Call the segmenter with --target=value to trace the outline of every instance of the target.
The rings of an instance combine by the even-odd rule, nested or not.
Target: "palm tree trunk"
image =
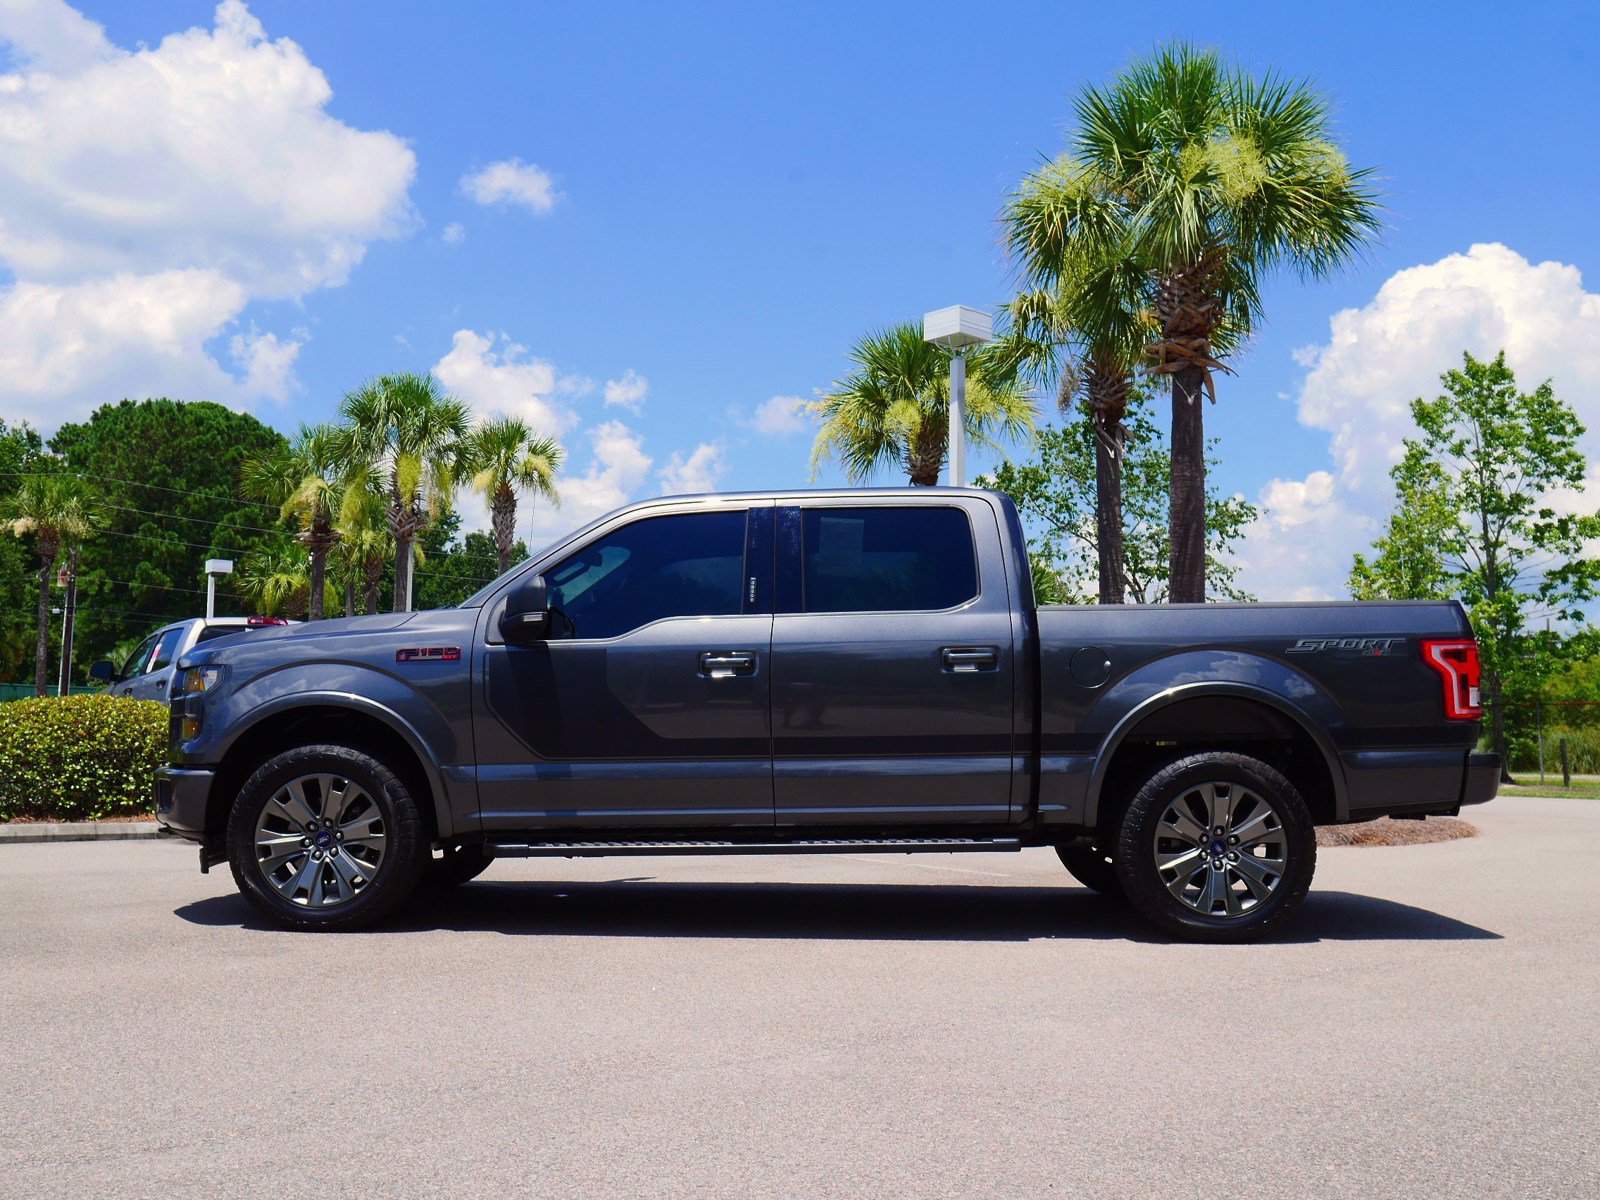
[[[364,610],[366,615],[376,615],[379,611],[379,590],[383,568],[383,557],[377,554],[368,554],[364,560],[365,583],[364,596]]]
[[[46,550],[48,544],[42,536],[38,545],[41,561],[37,610],[36,674],[35,680],[36,696],[41,697],[48,695],[49,605],[50,585],[58,547],[52,545]]]
[[[515,534],[516,496],[512,488],[503,484],[496,489],[491,501],[492,528],[499,564],[499,575],[505,575],[511,563]]]
[[[1121,424],[1105,413],[1096,411],[1095,415],[1097,548],[1100,604],[1124,604],[1125,586],[1122,469],[1124,435]]]
[[[396,545],[395,580],[393,606],[393,612],[410,612],[408,593],[411,573],[413,564],[412,560],[414,535],[408,532],[403,532],[396,535]]]
[[[317,621],[325,618],[325,599],[328,544],[328,533],[325,526],[320,530],[313,526],[310,550],[310,570],[308,604],[308,621]]]
[[[356,590],[354,575],[349,575],[346,579],[343,599],[344,603],[344,616],[349,619],[355,615],[356,599]]]
[[[938,485],[947,447],[947,432],[941,427],[925,424],[911,439],[906,451],[906,466],[910,483],[914,486],[932,487]]]
[[[1206,542],[1203,414],[1205,369],[1198,366],[1186,366],[1172,374],[1172,442],[1169,523],[1171,544],[1169,577],[1169,599],[1173,603],[1204,602],[1206,590],[1205,546]]]

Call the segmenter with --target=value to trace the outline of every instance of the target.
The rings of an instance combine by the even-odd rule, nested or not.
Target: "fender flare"
[[[1143,701],[1121,717],[1106,736],[1097,752],[1087,789],[1084,824],[1092,829],[1098,823],[1100,794],[1112,761],[1123,742],[1143,720],[1157,711],[1177,703],[1207,696],[1228,696],[1260,703],[1275,710],[1290,720],[1312,740],[1322,754],[1333,784],[1335,816],[1339,822],[1348,819],[1348,792],[1343,766],[1336,749],[1324,731],[1300,708],[1276,693],[1266,689],[1232,681],[1202,681],[1169,688]]]
[[[221,752],[224,759],[241,740],[268,719],[296,709],[314,707],[336,707],[348,709],[379,721],[403,739],[413,752],[423,769],[440,837],[449,837],[455,832],[449,804],[443,769],[425,741],[411,723],[390,708],[362,695],[332,690],[299,692],[270,701],[253,710],[249,721],[238,728]]]

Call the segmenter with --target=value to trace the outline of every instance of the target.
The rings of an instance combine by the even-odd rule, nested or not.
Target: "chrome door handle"
[[[751,675],[755,672],[757,660],[756,652],[748,651],[704,651],[699,656],[699,665],[701,674],[714,679]]]
[[[999,651],[997,647],[947,647],[941,650],[941,657],[945,670],[952,672],[965,673],[996,670],[999,663]]]

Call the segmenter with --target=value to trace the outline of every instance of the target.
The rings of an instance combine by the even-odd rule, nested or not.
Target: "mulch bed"
[[[1478,828],[1465,820],[1447,817],[1431,817],[1423,821],[1380,819],[1364,823],[1318,828],[1315,832],[1318,846],[1385,846],[1425,844],[1479,836]]]

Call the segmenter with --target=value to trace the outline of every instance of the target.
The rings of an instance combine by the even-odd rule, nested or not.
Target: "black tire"
[[[306,930],[351,930],[371,926],[392,915],[414,893],[429,863],[429,845],[418,804],[403,781],[379,760],[363,750],[323,743],[280,752],[260,766],[246,781],[231,809],[227,831],[230,864],[239,891],[256,910],[282,927]],[[271,803],[277,811],[270,818],[275,825],[287,825],[288,810],[273,799],[298,779],[320,775],[355,785],[372,805],[374,828],[381,830],[383,846],[369,879],[349,886],[349,897],[321,906],[313,905],[311,893],[303,903],[285,896],[258,857],[257,832]],[[298,876],[304,870],[320,875],[296,849],[288,849],[277,870]],[[319,793],[308,806],[316,814],[330,810],[332,801]],[[339,847],[330,845],[325,861],[330,872]],[[344,863],[361,865],[347,848]],[[319,790],[314,786],[304,789],[307,795]],[[323,877],[332,886],[333,875]]]
[[[483,873],[493,861],[493,857],[487,854],[481,846],[471,845],[445,846],[442,856],[429,858],[421,886],[428,890],[446,890],[463,885]]]
[[[1154,773],[1137,792],[1120,821],[1115,854],[1116,871],[1131,904],[1166,933],[1188,940],[1227,943],[1245,942],[1272,936],[1286,924],[1308,894],[1315,868],[1316,849],[1314,825],[1304,801],[1291,781],[1264,762],[1236,753],[1210,752],[1187,756]],[[1159,835],[1171,861],[1185,854],[1183,839],[1162,834],[1193,826],[1206,803],[1205,785],[1228,785],[1220,794],[1232,814],[1219,836],[1210,828],[1196,850],[1202,857],[1199,866],[1169,867],[1165,879],[1157,860]],[[1247,842],[1262,803],[1270,810],[1268,843],[1258,847],[1272,857],[1257,858],[1249,848],[1252,876],[1270,892],[1260,897],[1235,866],[1241,854],[1228,843],[1238,828]],[[1179,878],[1190,871],[1188,884]]]
[[[1067,845],[1057,847],[1057,854],[1067,871],[1082,885],[1098,893],[1114,899],[1125,900],[1126,894],[1110,856],[1097,846]]]

